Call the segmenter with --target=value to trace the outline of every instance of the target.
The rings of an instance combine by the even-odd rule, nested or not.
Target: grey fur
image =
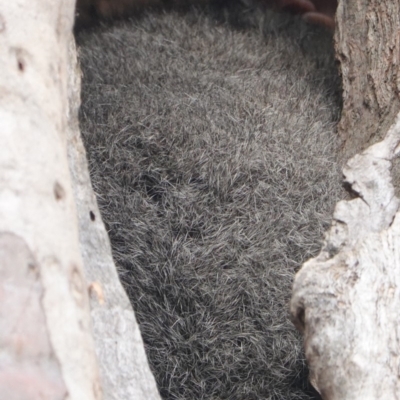
[[[93,182],[104,220],[108,228],[119,273],[134,307],[140,325],[150,363],[163,398],[188,400],[209,399],[249,400],[256,399],[314,399],[308,384],[301,339],[289,320],[288,309],[293,275],[304,260],[317,254],[335,202],[340,194],[340,175],[335,158],[337,145],[335,127],[339,113],[339,82],[333,61],[331,35],[317,28],[308,26],[293,18],[234,5],[229,8],[208,8],[145,14],[134,20],[84,33],[79,38],[83,78],[81,127],[88,154]]]

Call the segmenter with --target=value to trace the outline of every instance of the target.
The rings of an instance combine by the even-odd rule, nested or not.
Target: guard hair
[[[294,275],[304,261],[318,253],[335,204],[341,194],[341,175],[336,156],[339,144],[335,131],[340,114],[340,83],[334,61],[332,34],[289,15],[284,15],[246,5],[234,4],[230,6],[208,6],[156,12],[145,12],[136,18],[81,32],[78,39],[83,78],[80,123],[89,161],[92,181],[109,235],[120,278],[130,298],[139,323],[149,361],[163,399],[168,400],[277,400],[314,399],[318,397],[309,384],[301,338],[290,321],[288,307]]]

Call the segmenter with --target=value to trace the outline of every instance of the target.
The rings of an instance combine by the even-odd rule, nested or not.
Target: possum
[[[167,400],[273,400],[318,399],[318,394],[311,388],[300,336],[290,321],[288,307],[294,275],[304,261],[318,253],[335,204],[342,192],[337,155],[339,145],[335,130],[340,114],[340,82],[334,60],[331,33],[319,27],[309,25],[297,17],[238,3],[229,5],[190,7],[184,10],[149,11],[127,21],[100,25],[93,29],[81,32],[77,38],[83,75],[80,123],[89,163],[92,182],[111,242],[113,254],[120,278],[131,301],[141,330],[148,359],[162,398]]]

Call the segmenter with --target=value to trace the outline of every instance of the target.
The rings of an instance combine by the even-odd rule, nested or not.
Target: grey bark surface
[[[74,14],[74,2],[70,0],[56,2],[19,0],[10,2],[0,0],[0,139],[0,327],[0,397],[7,400],[46,399],[94,400],[102,398],[91,328],[88,297],[84,278],[78,238],[77,218],[67,159],[65,128],[67,124],[67,46],[71,39]]]
[[[400,383],[398,372],[400,354],[398,341],[400,312],[399,293],[400,277],[399,252],[400,216],[398,212],[399,199],[395,196],[390,174],[391,160],[397,154],[400,137],[400,116],[383,141],[372,146],[360,155],[353,156],[344,169],[345,179],[359,195],[353,200],[339,202],[335,210],[333,224],[327,235],[326,242],[319,256],[305,263],[295,279],[291,308],[295,323],[304,334],[306,356],[311,370],[312,382],[325,399],[398,399],[400,395]]]
[[[344,161],[364,150],[370,145],[384,138],[389,128],[393,123],[400,107],[399,90],[399,45],[400,37],[398,33],[400,13],[400,0],[359,0],[345,1],[341,0],[338,5],[335,38],[336,54],[342,74],[343,90],[343,111],[341,120],[339,124],[338,132],[343,141],[342,157]]]
[[[126,294],[121,285],[111,253],[111,246],[97,204],[96,198],[91,185],[86,154],[79,131],[78,110],[80,103],[80,71],[77,64],[76,49],[73,40],[70,44],[69,103],[68,159],[71,172],[73,188],[78,214],[80,247],[83,259],[85,276],[89,292],[93,332],[100,371],[104,399],[109,400],[133,399],[138,400],[157,400],[159,397],[154,378],[149,368],[139,328],[132,307]]]
[[[345,163],[343,171],[345,180],[354,194],[353,199],[339,202],[335,209],[333,221],[320,254],[303,265],[294,282],[291,311],[295,324],[304,334],[305,351],[311,372],[311,381],[325,399],[400,399],[400,382],[398,370],[400,359],[399,334],[400,267],[399,263],[400,227],[399,200],[396,196],[396,179],[392,179],[397,173],[393,166],[399,153],[400,133],[400,121],[398,92],[399,14],[399,1],[368,1],[341,2],[338,9],[336,41],[338,58],[342,69],[344,108],[338,132],[344,141],[342,157],[354,156]]]

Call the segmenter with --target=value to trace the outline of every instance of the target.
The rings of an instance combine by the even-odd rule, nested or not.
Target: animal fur
[[[293,275],[305,260],[317,254],[334,205],[341,191],[341,179],[335,157],[337,145],[335,129],[340,110],[339,82],[334,64],[330,34],[318,28],[308,26],[296,18],[238,6],[193,8],[183,12],[146,13],[133,20],[82,33],[78,39],[83,73],[81,128],[87,150],[93,183],[104,221],[108,229],[119,274],[133,305],[141,330],[150,364],[163,399],[287,400],[316,398],[308,382],[301,338],[289,320],[288,309]]]

